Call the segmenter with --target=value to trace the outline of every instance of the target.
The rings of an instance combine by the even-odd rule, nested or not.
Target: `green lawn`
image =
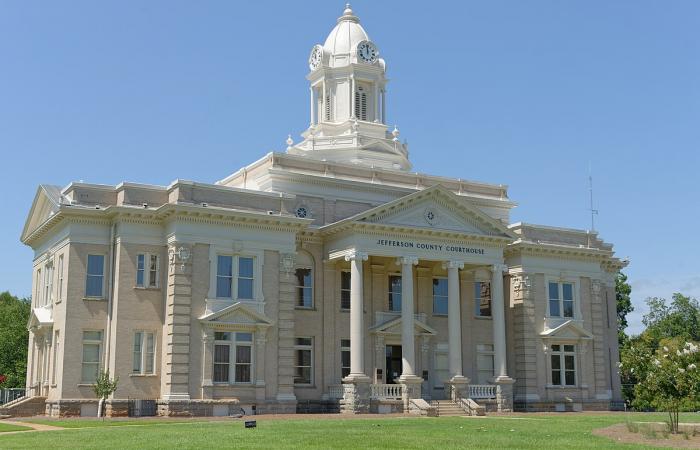
[[[31,429],[32,428],[22,426],[18,426],[13,424],[9,424],[0,422],[0,433],[14,431],[22,431]],[[0,442],[0,448],[4,448],[2,446],[2,442]]]
[[[259,420],[256,429],[245,429],[241,420],[210,422],[194,421],[181,423],[138,420],[101,422],[94,420],[44,421],[53,425],[73,427],[63,430],[0,436],[0,449],[42,448],[63,449],[92,448],[138,449],[143,448],[294,448],[313,449],[346,448],[442,449],[455,448],[540,449],[544,448],[597,449],[618,448],[645,448],[638,446],[616,444],[610,440],[592,435],[591,430],[626,421],[664,421],[664,414],[557,414],[551,415],[521,415],[510,417],[463,418],[457,417],[435,418],[405,418],[319,419],[309,416],[286,420]],[[680,421],[700,421],[700,414],[685,414]]]

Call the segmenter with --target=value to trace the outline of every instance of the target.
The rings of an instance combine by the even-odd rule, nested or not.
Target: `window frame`
[[[495,374],[495,350],[493,344],[476,344],[476,373],[477,383],[481,384],[480,377],[481,373],[487,370],[479,366],[480,356],[490,356],[491,360],[491,372],[486,383],[488,383],[494,378]],[[486,348],[490,346],[490,350]]]
[[[56,300],[56,304],[61,303],[63,295],[64,277],[64,253],[58,255],[58,282]]]
[[[449,343],[437,343],[434,349],[433,356],[433,369],[434,373],[433,380],[433,389],[443,390],[445,388],[445,384],[449,381]],[[438,364],[438,358],[445,361],[445,367],[439,367]],[[443,381],[441,374],[447,374]]]
[[[256,302],[260,303],[264,301],[262,290],[262,267],[264,255],[262,251],[249,251],[235,252],[219,247],[212,246],[210,252],[210,262],[211,266],[209,291],[207,297],[208,301],[223,302]],[[231,272],[232,276],[230,297],[222,297],[218,296],[217,288],[218,276],[218,261],[219,257],[232,257],[232,267]],[[252,280],[252,298],[243,298],[238,296],[239,264],[239,258],[251,258],[253,263],[253,278],[243,277]]]
[[[352,283],[350,270],[340,270],[340,311],[350,311],[351,303],[351,289]],[[343,287],[343,278],[345,274],[347,274],[348,285],[347,289]],[[347,291],[347,308],[344,307],[343,293]]]
[[[493,299],[491,285],[491,281],[481,280],[476,280],[473,282],[473,286],[474,308],[473,313],[475,318],[486,319],[491,319],[493,316]],[[489,315],[481,315],[481,300],[486,297],[481,296],[481,290],[480,286],[483,284],[488,284],[489,300]],[[480,293],[477,297],[477,290]]]
[[[340,339],[340,360],[341,376],[341,380],[350,374],[351,370],[351,357],[350,350],[351,352],[350,342],[350,338],[345,339]],[[344,353],[347,353],[348,365],[344,365],[343,357]]]
[[[578,369],[577,354],[576,344],[566,343],[558,343],[550,345],[550,381],[550,386],[565,388],[574,388],[578,387]],[[566,384],[566,376],[567,372],[573,372],[574,380],[574,384]],[[573,369],[566,369],[566,357],[570,357],[573,362]],[[555,371],[559,372],[560,384],[554,384],[554,375]],[[556,357],[559,361],[559,369],[555,369],[552,363]],[[567,346],[572,346],[572,350],[566,350]],[[558,346],[558,350],[554,349]]]
[[[107,260],[105,253],[88,253],[87,256],[85,269],[86,273],[85,280],[85,298],[94,299],[105,299],[105,275]],[[89,262],[90,256],[102,257],[102,275],[92,274],[89,273]],[[101,290],[99,296],[93,295],[88,294],[88,281],[92,277],[101,277]]]
[[[448,304],[449,300],[449,294],[448,277],[436,276],[432,278],[432,300],[433,298],[432,314],[435,316],[448,316],[449,306]],[[436,285],[435,284],[436,280],[440,281],[444,281],[447,292],[445,295],[436,295],[435,290]],[[445,308],[444,312],[436,312],[436,299],[444,299]]]
[[[579,304],[577,284],[576,280],[547,278],[545,283],[546,287],[546,292],[547,308],[546,313],[548,318],[553,318],[565,320],[578,320],[579,318],[578,310]],[[564,284],[571,285],[572,293],[571,307],[572,311],[571,316],[566,316],[564,312]],[[551,305],[554,300],[550,296],[550,284],[556,284],[558,297],[556,300],[559,311],[559,315],[553,315],[551,309]]]
[[[81,339],[81,367],[80,384],[94,385],[99,375],[102,368],[104,352],[104,330],[100,329],[83,329]],[[85,362],[85,345],[98,345],[98,353],[97,362]],[[86,364],[97,365],[95,380],[88,380],[84,379],[84,370]],[[85,332],[100,332],[100,340],[92,339],[85,339]]]
[[[144,330],[140,329],[132,331],[134,338],[132,341],[133,346],[132,349],[132,368],[131,375],[135,375],[148,376],[157,374],[156,365],[157,343],[157,333],[152,330]],[[134,369],[135,355],[136,351],[135,350],[136,337],[139,333],[141,334],[140,341],[140,350],[139,361],[140,367],[138,371]],[[148,352],[148,337],[151,337],[153,344],[152,352]],[[152,366],[151,371],[147,370],[149,358]]]
[[[44,294],[42,300],[41,306],[47,306],[53,304],[53,279],[54,271],[53,260],[51,259],[45,263],[44,268]]]
[[[388,283],[387,291],[388,293],[388,302],[387,306],[389,312],[401,312],[403,303],[402,302],[402,295],[403,283],[401,274],[389,274],[387,279]],[[392,291],[392,278],[398,279],[400,280],[399,287],[399,291],[397,292]],[[394,295],[397,295],[399,300],[399,309],[393,309],[394,304]]]
[[[215,385],[250,385],[254,384],[255,374],[255,349],[254,345],[255,337],[255,332],[251,331],[242,331],[223,330],[214,332],[213,350],[212,359],[212,383]],[[250,362],[246,363],[238,362],[238,347],[244,347],[249,348],[250,356]],[[227,374],[227,381],[216,381],[216,365],[226,365],[228,369]],[[228,349],[226,353],[228,360],[227,362],[217,362],[216,357],[216,346],[226,346]],[[248,381],[238,381],[238,366],[249,366],[248,373],[249,377]],[[216,339],[217,333],[228,333],[230,339]],[[250,340],[248,341],[239,338],[238,334],[250,334]]]
[[[296,386],[314,386],[314,367],[315,363],[314,346],[315,339],[311,336],[298,336],[294,338],[294,367],[293,384]],[[303,383],[297,382],[297,370],[300,368],[309,368],[309,383]],[[300,351],[310,351],[310,365],[303,365],[299,364],[298,353]],[[299,344],[299,339],[310,339],[310,344]]]
[[[136,260],[136,268],[135,287],[141,289],[160,289],[160,256],[158,253],[148,252],[138,252]],[[156,265],[155,272],[151,268],[151,263],[153,258],[155,258]],[[139,269],[139,261],[142,256],[143,258],[143,267]],[[151,284],[151,278],[154,273],[155,275],[155,282]],[[139,272],[141,272],[141,281],[139,284]]]
[[[314,288],[314,277],[313,268],[308,266],[300,266],[295,268],[295,275],[297,282],[296,287],[295,285],[297,295],[295,305],[296,309],[315,309]],[[298,272],[302,270],[309,270],[309,286],[299,284],[299,277]],[[304,304],[305,298],[304,294],[307,290],[310,291],[310,296],[309,294],[310,301],[309,305]]]

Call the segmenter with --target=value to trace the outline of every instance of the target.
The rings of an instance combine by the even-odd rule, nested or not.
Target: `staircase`
[[[431,400],[430,405],[435,407],[437,412],[437,416],[463,416],[470,415],[463,409],[457,404],[451,400]]]
[[[0,406],[0,416],[26,417],[45,414],[46,402],[46,397],[41,397],[37,396],[33,397],[28,397],[24,396]]]

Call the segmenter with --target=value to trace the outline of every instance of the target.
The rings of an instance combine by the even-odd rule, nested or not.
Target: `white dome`
[[[323,46],[324,52],[328,58],[328,65],[331,67],[342,67],[357,62],[356,48],[359,43],[364,40],[370,40],[368,35],[360,24],[359,18],[353,14],[349,4],[347,4],[342,16],[338,18],[337,24],[328,36]]]

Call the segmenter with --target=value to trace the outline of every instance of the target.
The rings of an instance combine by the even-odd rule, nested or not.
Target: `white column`
[[[350,78],[350,118],[355,118],[355,90],[356,92],[355,84],[355,80],[354,75],[351,75]]]
[[[309,88],[310,94],[310,126],[313,126],[315,122],[315,115],[314,113],[315,107],[314,90],[313,86]]]
[[[508,379],[506,361],[506,340],[505,317],[503,287],[503,274],[508,268],[503,264],[494,264],[492,267],[492,278],[491,285],[492,317],[494,338],[494,353],[495,375],[496,380],[503,379]]]
[[[459,261],[451,261],[443,264],[443,267],[447,269],[448,273],[448,348],[449,370],[451,379],[463,379],[461,333],[461,324],[460,291],[459,270],[464,268],[464,263]]]
[[[381,91],[381,122],[386,125],[386,116],[385,95],[385,91],[383,88]]]
[[[418,258],[414,257],[405,257],[397,259],[397,264],[402,265],[402,291],[401,295],[402,315],[402,374],[400,380],[417,378],[415,372],[415,343],[414,320],[413,277],[413,266],[418,263]]]
[[[350,346],[351,360],[350,373],[347,378],[352,378],[367,377],[364,370],[363,307],[363,273],[362,262],[368,260],[368,255],[361,253],[355,253],[345,256],[346,261],[350,261],[351,265],[350,317]]]
[[[379,122],[379,93],[378,84],[374,82],[374,89],[373,93],[374,101],[374,115],[373,119],[374,123]]]
[[[322,107],[323,109],[319,115],[322,119],[319,120],[319,122],[324,122],[326,121],[326,117],[327,103],[328,99],[326,83],[325,78],[324,79],[322,83]]]

